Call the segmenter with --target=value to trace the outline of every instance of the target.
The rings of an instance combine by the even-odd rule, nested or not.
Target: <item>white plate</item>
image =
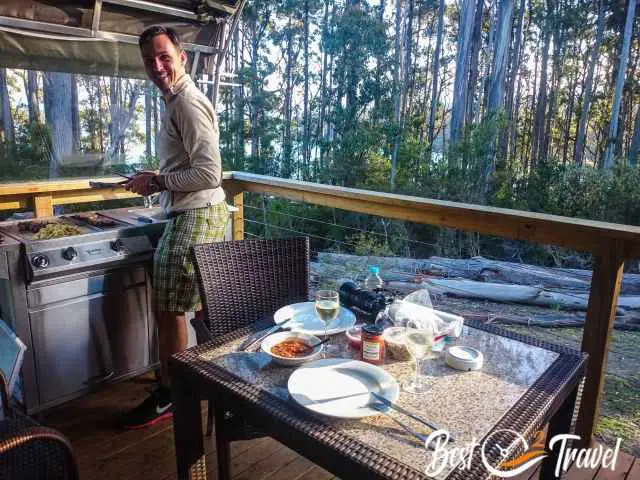
[[[317,316],[315,310],[314,302],[301,302],[283,307],[276,311],[274,315],[274,322],[277,324],[281,323],[290,318],[293,319],[283,328],[314,335],[325,335],[325,325]],[[337,318],[329,324],[327,333],[331,335],[344,332],[353,326],[356,321],[355,314],[341,305],[339,313]]]
[[[393,402],[399,397],[399,386],[396,380],[382,368],[361,361],[337,358],[330,358],[315,361],[307,364],[295,370],[289,378],[288,389],[291,397],[302,406],[317,413],[338,418],[359,418],[380,415],[380,411],[366,405],[376,401],[369,393],[374,392]]]

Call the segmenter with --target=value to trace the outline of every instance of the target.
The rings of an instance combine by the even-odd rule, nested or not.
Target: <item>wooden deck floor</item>
[[[145,388],[152,388],[152,378],[148,375],[110,386],[102,391],[68,403],[47,412],[41,420],[46,424],[62,431],[71,441],[78,458],[82,480],[168,480],[176,478],[172,422],[166,421],[147,429],[132,431],[123,431],[115,427],[118,416],[123,411],[136,405],[145,395]],[[326,480],[337,478],[271,438],[232,443],[232,470],[234,480],[297,480]],[[615,472],[608,471],[570,470],[568,480],[640,480],[640,459],[622,453]],[[205,442],[209,478],[216,479],[215,447],[213,440]],[[528,472],[517,480],[530,480],[538,478],[538,472]]]

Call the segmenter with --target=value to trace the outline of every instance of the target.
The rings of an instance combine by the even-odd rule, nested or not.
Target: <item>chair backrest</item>
[[[205,323],[214,338],[268,317],[279,308],[288,304],[309,300],[309,241],[307,237],[264,240],[245,240],[196,245],[192,249],[205,315]]]

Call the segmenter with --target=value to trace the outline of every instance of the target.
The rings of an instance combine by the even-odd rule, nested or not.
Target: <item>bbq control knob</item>
[[[70,261],[74,260],[78,255],[78,254],[77,250],[73,247],[68,247],[62,251],[62,257],[67,260]]]
[[[110,244],[111,249],[116,252],[121,253],[126,253],[127,250],[125,244],[122,239],[115,239],[117,240],[113,240]]]
[[[34,266],[38,268],[46,268],[49,264],[49,260],[47,256],[42,254],[38,254],[38,255],[33,256],[31,261]]]

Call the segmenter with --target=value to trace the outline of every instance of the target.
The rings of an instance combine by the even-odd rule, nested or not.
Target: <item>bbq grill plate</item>
[[[128,223],[109,217],[98,212],[83,212],[75,214],[65,215],[61,218],[67,219],[77,225],[84,226],[94,229],[103,230],[111,230],[130,226]]]
[[[36,220],[24,220],[12,222],[3,222],[0,226],[0,230],[13,238],[27,242],[34,242],[47,241],[62,238],[69,238],[97,231],[97,229],[83,225],[79,225],[74,222],[69,221],[61,217],[49,217],[47,218],[40,218]],[[19,224],[26,224],[28,223],[62,224],[73,226],[77,228],[81,231],[74,235],[68,235],[47,239],[33,239],[37,232],[21,231],[19,229]]]

